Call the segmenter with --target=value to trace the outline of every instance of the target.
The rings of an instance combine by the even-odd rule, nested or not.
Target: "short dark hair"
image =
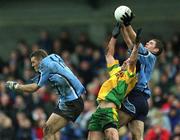
[[[30,58],[35,57],[39,58],[37,59],[44,58],[49,55],[48,54],[45,50],[41,49],[38,49],[38,50],[31,53]]]
[[[156,48],[158,48],[160,50],[154,54],[157,56],[158,56],[163,52],[164,48],[164,44],[162,43],[163,42],[157,39],[153,39],[156,43]]]

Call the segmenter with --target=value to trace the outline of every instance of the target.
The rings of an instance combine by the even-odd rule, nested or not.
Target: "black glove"
[[[139,43],[141,38],[142,28],[138,28],[140,29],[137,29],[136,38],[135,39],[135,43],[138,44]]]
[[[127,26],[129,26],[130,25],[132,20],[135,16],[131,11],[130,17],[127,12],[126,14],[125,12],[125,16],[124,14],[123,17],[120,19],[122,20],[124,25]]]
[[[112,30],[112,35],[114,38],[118,38],[117,37],[120,33],[120,31],[121,25],[118,21],[114,27],[113,32]]]

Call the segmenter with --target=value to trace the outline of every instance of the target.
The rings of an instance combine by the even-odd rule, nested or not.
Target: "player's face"
[[[32,66],[37,73],[38,71],[38,69],[40,61],[39,59],[35,57],[31,57],[31,62]]]
[[[156,48],[156,42],[153,40],[151,40],[147,42],[145,46],[150,52],[155,53],[158,51],[158,48]]]

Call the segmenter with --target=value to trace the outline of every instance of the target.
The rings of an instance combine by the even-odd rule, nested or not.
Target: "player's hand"
[[[131,12],[130,17],[127,12],[126,14],[125,12],[125,16],[124,14],[123,17],[120,19],[122,20],[124,25],[127,26],[131,25],[131,23],[132,19],[136,16]]]
[[[112,30],[112,35],[114,38],[118,38],[117,37],[120,33],[120,31],[121,25],[118,21],[114,27],[113,32]]]
[[[12,90],[16,90],[19,84],[17,82],[13,81],[7,81],[5,84],[6,87]]]

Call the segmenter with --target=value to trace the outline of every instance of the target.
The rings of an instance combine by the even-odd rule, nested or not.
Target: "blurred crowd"
[[[0,59],[0,140],[42,140],[43,138],[42,126],[53,110],[57,102],[58,96],[54,90],[50,86],[44,87],[33,93],[22,93],[19,91],[15,92],[7,89],[4,85],[5,81],[10,80],[17,81],[21,83],[31,83],[35,73],[31,67],[31,63],[29,57],[30,53],[40,48],[47,50],[49,54],[54,53],[58,54],[63,58],[65,62],[81,81],[86,88],[87,92],[84,96],[85,107],[83,112],[77,120],[75,124],[70,124],[60,131],[60,140],[86,140],[88,131],[87,130],[87,124],[92,114],[96,109],[96,97],[101,85],[108,77],[104,55],[104,50],[109,40],[109,35],[102,43],[102,45],[98,46],[91,41],[86,33],[82,33],[75,39],[72,38],[70,33],[66,31],[62,31],[55,39],[46,31],[42,31],[34,44],[28,44],[26,40],[19,40],[14,48],[9,55],[9,59],[6,61]],[[149,101],[149,112],[147,120],[145,122],[145,140],[180,140],[180,50],[180,34],[175,34],[168,40],[164,41],[165,46],[165,50],[161,56],[158,59],[150,84],[151,89],[153,94]],[[126,45],[122,42],[119,41],[116,47],[116,58],[122,63],[128,56]],[[127,127],[125,126],[119,130],[120,138],[123,140],[131,140],[131,135]]]

